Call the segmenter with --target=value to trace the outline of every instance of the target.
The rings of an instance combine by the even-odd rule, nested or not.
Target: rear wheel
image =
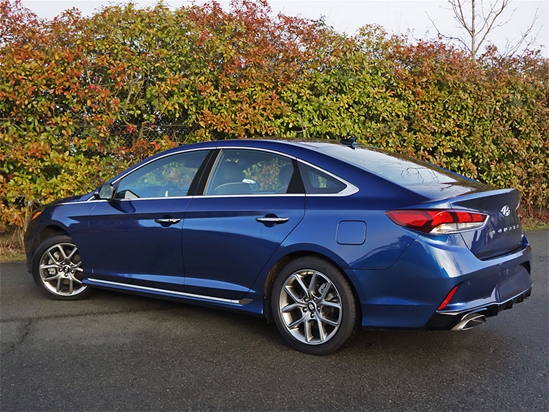
[[[74,300],[86,298],[91,292],[91,288],[82,283],[83,277],[83,271],[81,259],[77,247],[69,236],[63,235],[55,235],[43,241],[37,249],[34,255],[32,267],[32,274],[35,282],[41,291],[47,296],[52,299],[61,300]]]
[[[354,332],[357,318],[356,302],[350,286],[347,280],[335,266],[319,258],[313,257],[302,257],[291,262],[283,269],[275,281],[273,288],[271,304],[275,322],[280,332],[289,344],[296,349],[303,352],[316,355],[326,355],[334,352],[347,342]]]

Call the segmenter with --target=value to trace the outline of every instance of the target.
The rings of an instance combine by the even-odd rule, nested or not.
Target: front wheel
[[[334,352],[347,342],[355,330],[357,317],[356,301],[348,281],[338,269],[330,263],[315,257],[302,257],[291,262],[284,268],[276,279],[273,287],[271,303],[275,322],[280,332],[289,344],[296,349],[305,353],[316,355],[326,355]]]
[[[32,274],[35,282],[41,291],[47,296],[52,299],[59,300],[74,300],[86,298],[91,292],[90,287],[82,283],[83,277],[83,271],[81,259],[77,247],[69,236],[63,235],[55,235],[43,241],[37,249],[34,255],[32,266]]]

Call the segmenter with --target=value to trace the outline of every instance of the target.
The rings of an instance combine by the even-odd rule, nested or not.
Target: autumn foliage
[[[549,206],[549,61],[536,53],[505,57],[492,50],[474,61],[463,51],[436,41],[409,43],[405,37],[390,36],[379,27],[366,26],[353,38],[334,31],[322,22],[272,14],[266,1],[235,0],[227,11],[214,2],[171,10],[161,2],[153,8],[139,9],[132,5],[106,7],[90,17],[82,17],[77,10],[70,10],[50,21],[40,20],[17,1],[0,0],[0,127],[0,231],[24,226],[32,209],[61,197],[90,191],[128,165],[155,152],[178,144],[216,139],[269,137],[311,139],[333,139],[357,135],[359,142],[418,157],[499,187],[518,187],[523,193],[523,212],[545,214]],[[186,131],[183,139],[175,139],[164,133],[166,125],[178,125]],[[143,124],[159,132],[146,140],[138,132]]]

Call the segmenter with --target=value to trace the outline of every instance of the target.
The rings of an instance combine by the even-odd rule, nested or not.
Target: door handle
[[[290,219],[286,217],[284,217],[280,218],[275,216],[273,217],[269,217],[265,216],[267,217],[257,218],[256,217],[256,221],[261,223],[274,224],[281,224],[286,222]]]
[[[182,219],[178,218],[164,218],[160,219],[155,219],[154,221],[162,225],[170,225],[178,223]]]

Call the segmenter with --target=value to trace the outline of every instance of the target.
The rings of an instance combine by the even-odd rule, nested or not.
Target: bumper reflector
[[[451,299],[457,290],[458,289],[458,285],[456,285],[448,294],[444,300],[442,302],[437,309],[437,310],[441,310],[445,308],[448,304]]]

